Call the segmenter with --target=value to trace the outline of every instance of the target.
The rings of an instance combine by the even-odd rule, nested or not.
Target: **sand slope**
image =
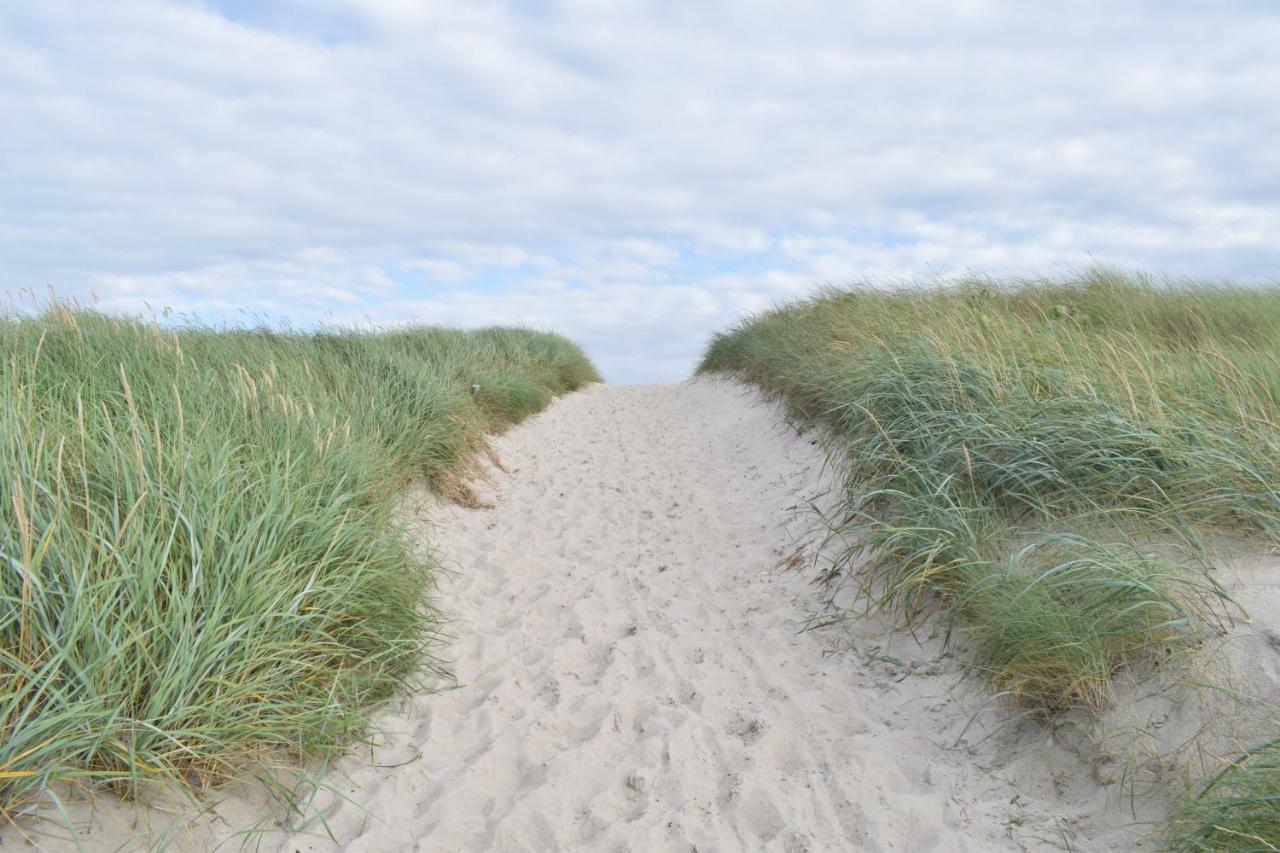
[[[989,697],[936,637],[892,636],[876,617],[809,632],[800,631],[823,597],[813,580],[813,517],[791,510],[822,490],[819,450],[745,389],[729,383],[702,381],[670,386],[598,386],[564,399],[495,443],[504,465],[484,487],[494,507],[470,510],[424,502],[416,517],[423,538],[451,565],[437,595],[456,639],[449,648],[459,686],[444,693],[406,698],[382,716],[379,746],[357,750],[328,777],[331,789],[315,796],[313,820],[250,837],[249,846],[290,851],[837,851],[1133,850],[1157,846],[1145,836],[1166,805],[1156,797],[1132,803],[1098,780],[1115,773],[1068,721],[1049,728],[983,708]],[[202,818],[171,835],[173,849],[239,848],[246,840],[233,834],[266,806],[233,790]],[[128,845],[124,830],[156,825],[123,806],[100,806],[94,821],[84,824],[89,850]]]

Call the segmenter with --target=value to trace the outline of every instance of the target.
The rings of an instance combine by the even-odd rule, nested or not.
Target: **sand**
[[[250,788],[223,792],[198,820],[99,799],[96,810],[71,806],[87,849],[132,849],[164,830],[172,849],[253,848],[288,851],[940,851],[1157,849],[1150,833],[1169,805],[1158,787],[1135,800],[1114,783],[1123,764],[1094,744],[1099,729],[1072,717],[1048,726],[1001,711],[963,667],[963,648],[945,648],[940,637],[903,634],[877,616],[806,631],[807,620],[823,606],[814,518],[805,505],[826,489],[817,439],[787,426],[777,410],[736,384],[702,381],[666,386],[599,386],[573,394],[494,442],[503,466],[479,486],[492,508],[466,509],[423,501],[413,510],[417,532],[451,567],[437,593],[455,639],[446,651],[458,679],[452,690],[402,699],[379,716],[377,745],[357,749],[328,774],[309,821],[287,822]],[[1137,688],[1120,698],[1120,716],[1140,707]],[[260,833],[235,835],[255,819]]]

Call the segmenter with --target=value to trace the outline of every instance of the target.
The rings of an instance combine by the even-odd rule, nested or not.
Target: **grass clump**
[[[1208,782],[1197,796],[1190,800],[1174,823],[1170,837],[1170,849],[1178,853],[1270,853],[1280,848],[1280,739],[1254,746],[1237,757]]]
[[[1202,536],[1223,529],[1280,541],[1280,291],[1151,279],[1097,269],[1069,280],[997,282],[977,278],[945,287],[831,290],[751,318],[711,341],[699,371],[732,375],[785,402],[797,416],[824,423],[845,474],[845,512],[836,527],[859,535],[828,572],[832,583],[852,582],[875,604],[913,619],[939,611],[972,640],[975,666],[1001,693],[1042,714],[1077,706],[1095,713],[1105,705],[1112,676],[1125,665],[1154,664],[1199,641],[1221,612],[1222,592],[1202,569]],[[1194,812],[1223,806],[1275,764],[1273,745],[1214,782]],[[1280,800],[1270,795],[1248,799],[1250,829],[1229,825],[1276,845]]]
[[[153,778],[209,785],[266,761],[333,752],[367,724],[369,710],[424,666],[431,668],[437,618],[424,596],[434,565],[414,552],[394,517],[399,497],[415,478],[446,486],[484,445],[484,434],[514,423],[560,395],[600,378],[581,350],[559,335],[519,329],[285,332],[189,327],[176,331],[56,305],[40,316],[14,316],[0,321],[0,483],[0,817],[11,816],[58,780],[85,779],[128,791]]]
[[[1017,702],[1054,708],[1079,705],[1097,713],[1105,705],[1108,680],[1127,661],[1142,658],[1157,660],[1195,641],[1211,600],[1197,577],[1146,554],[1125,547],[1107,546],[1076,536],[1057,536],[1028,547],[1014,555],[1003,570],[980,573],[957,602],[972,620],[971,630],[979,668]]]

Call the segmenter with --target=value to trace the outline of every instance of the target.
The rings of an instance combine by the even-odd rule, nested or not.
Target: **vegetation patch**
[[[1070,707],[1101,710],[1115,672],[1134,664],[1153,665],[1198,642],[1228,609],[1225,595],[1204,570],[1202,538],[1225,529],[1276,541],[1280,531],[1280,291],[1165,281],[1095,270],[1072,280],[1004,282],[972,280],[945,287],[831,290],[749,319],[711,342],[699,370],[732,375],[785,402],[796,415],[823,423],[846,477],[840,530],[857,534],[829,572],[831,583],[854,583],[872,603],[913,619],[938,612],[973,640],[974,667],[1011,700],[1044,715]],[[1237,796],[1274,765],[1274,746],[1245,754],[1190,808],[1188,821],[1229,820],[1224,831],[1258,835],[1276,846],[1280,798]]]
[[[1269,853],[1280,848],[1280,739],[1251,748],[1231,761],[1205,785],[1202,791],[1189,801],[1173,827],[1170,848],[1178,853],[1207,853],[1211,851],[1232,851],[1236,853]]]
[[[11,816],[57,780],[84,779],[128,792],[147,779],[213,784],[282,754],[305,758],[338,750],[366,725],[370,709],[418,672],[431,671],[438,619],[425,595],[434,564],[413,550],[394,514],[405,487],[416,479],[445,484],[484,444],[484,435],[518,421],[559,395],[600,379],[580,349],[559,335],[519,329],[290,332],[185,327],[178,331],[55,305],[40,317],[14,316],[0,322],[5,357],[0,369],[0,817]]]

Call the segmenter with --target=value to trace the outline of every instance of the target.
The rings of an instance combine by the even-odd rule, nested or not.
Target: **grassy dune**
[[[42,316],[0,320],[0,484],[0,819],[36,797],[54,781],[81,777],[126,791],[151,778],[209,784],[280,756],[313,756],[337,749],[366,723],[369,709],[430,661],[436,618],[424,596],[433,564],[412,552],[393,510],[408,483],[425,477],[440,490],[459,490],[459,473],[484,445],[484,433],[502,429],[599,376],[580,349],[559,335],[518,329],[453,330],[426,328],[380,333],[333,332],[310,335],[189,328],[176,331],[56,306]]]
[[[916,620],[939,612],[972,640],[975,668],[1008,700],[1046,715],[1071,706],[1100,711],[1112,676],[1123,666],[1151,666],[1195,645],[1230,607],[1202,567],[1202,538],[1221,529],[1271,540],[1280,540],[1280,291],[1178,283],[1094,271],[1075,280],[1001,283],[977,280],[949,288],[833,291],[759,315],[713,340],[699,369],[738,377],[785,401],[796,414],[825,423],[847,477],[842,528],[859,534],[859,544],[837,559],[830,582],[854,584],[875,604]],[[1246,752],[1195,800],[1177,824],[1175,845],[1187,849],[1277,849],[1280,806],[1274,794],[1275,745]]]

